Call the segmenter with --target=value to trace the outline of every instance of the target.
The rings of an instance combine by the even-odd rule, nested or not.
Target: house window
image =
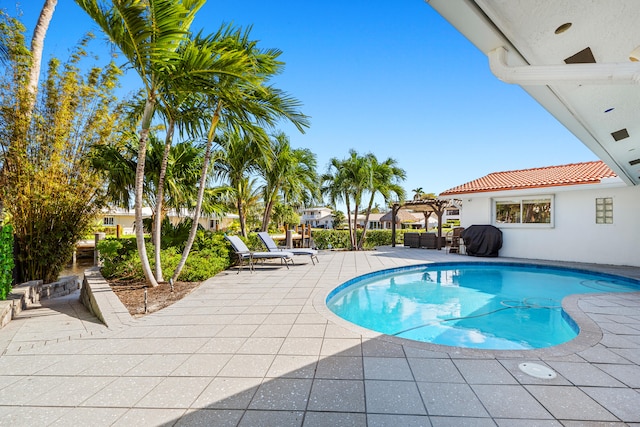
[[[211,219],[209,221],[209,229],[212,230],[216,230],[217,220]]]
[[[381,223],[378,221],[370,221],[370,226],[369,228],[373,230],[374,229],[381,229]]]
[[[446,211],[446,215],[450,216],[454,216],[459,215],[459,209],[450,209]]]
[[[498,199],[494,200],[494,223],[499,225],[520,224],[553,226],[552,213],[553,197],[549,196],[541,196],[543,197],[528,198]]]
[[[106,226],[112,226],[115,224],[114,217],[104,217],[103,220],[103,225]]]
[[[596,224],[613,224],[613,199],[610,197],[606,198],[596,198]]]

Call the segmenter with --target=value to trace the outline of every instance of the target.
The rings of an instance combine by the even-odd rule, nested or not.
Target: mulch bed
[[[190,293],[199,286],[202,282],[175,282],[172,290],[168,283],[164,283],[160,284],[156,287],[150,287],[143,281],[138,282],[109,282],[113,291],[119,298],[133,317],[140,317],[152,313],[168,306],[180,300]],[[146,304],[145,308],[145,289],[147,291]]]

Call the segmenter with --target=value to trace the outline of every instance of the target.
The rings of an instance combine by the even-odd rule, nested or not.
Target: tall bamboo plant
[[[91,145],[109,143],[113,130],[118,128],[114,92],[121,71],[112,63],[103,69],[93,68],[84,73],[80,72],[80,63],[84,57],[89,38],[85,38],[72,53],[69,61],[62,63],[54,58],[49,61],[46,76],[34,108],[29,107],[33,95],[28,88],[30,53],[24,44],[23,27],[14,20],[4,20],[2,26],[11,26],[14,30],[9,49],[9,61],[0,80],[0,121],[5,124],[0,130],[0,146],[4,155],[1,179],[3,193],[16,237],[17,250],[16,265],[21,280],[42,279],[48,282],[56,279],[65,262],[70,259],[76,243],[93,220],[101,193],[101,182],[86,160]]]

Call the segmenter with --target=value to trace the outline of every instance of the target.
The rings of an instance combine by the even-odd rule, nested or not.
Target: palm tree
[[[417,201],[422,199],[424,192],[422,187],[418,187],[418,188],[412,190],[410,190],[414,192],[413,200]]]
[[[234,51],[221,55],[212,55],[212,51],[205,49],[185,48],[192,43],[190,28],[197,12],[207,0],[122,0],[109,4],[103,4],[98,0],[76,0],[77,4],[97,23],[128,60],[131,66],[138,74],[143,82],[145,103],[141,121],[135,184],[135,217],[137,246],[146,280],[155,287],[158,283],[151,270],[146,251],[143,232],[142,215],[143,192],[146,151],[150,128],[158,104],[164,102],[163,95],[179,89],[188,92],[206,92],[206,88],[211,88],[211,75],[228,74],[239,75],[241,66],[245,65],[243,60]]]
[[[279,195],[283,198],[285,204],[298,206],[306,204],[316,199],[318,185],[317,184],[318,179],[316,171],[316,156],[309,149],[292,149],[288,137],[283,133],[277,133],[271,141],[274,158],[270,164],[260,165],[260,174],[265,181],[264,190],[264,198],[265,208],[262,223],[262,231],[267,231],[269,224],[273,207]]]
[[[146,152],[145,166],[144,199],[145,204],[154,208],[154,215],[160,215],[162,221],[169,209],[190,209],[195,205],[196,195],[195,186],[199,178],[200,168],[203,161],[204,151],[203,146],[190,141],[183,142],[171,145],[167,163],[165,179],[162,183],[165,190],[159,193],[161,164],[163,160],[164,143],[154,134],[150,134],[148,148]],[[91,160],[93,167],[103,172],[106,179],[106,193],[109,200],[117,206],[129,209],[131,205],[131,195],[134,189],[137,161],[137,134],[128,134],[124,140],[118,145],[100,145],[95,147]],[[158,194],[163,194],[163,200],[157,200]],[[163,206],[160,210],[156,211],[156,206]],[[209,210],[213,207],[208,205]]]
[[[281,52],[275,49],[262,50],[257,48],[257,43],[249,38],[250,31],[235,30],[230,27],[222,27],[216,34],[204,39],[197,38],[195,45],[215,46],[222,45],[220,50],[238,52],[247,60],[248,68],[241,78],[231,75],[216,75],[204,100],[206,104],[204,110],[210,117],[209,128],[207,134],[207,143],[199,188],[198,201],[201,201],[214,140],[218,126],[221,122],[228,128],[233,128],[247,136],[258,135],[255,141],[259,146],[269,142],[262,137],[260,126],[272,127],[281,119],[288,119],[303,133],[303,128],[308,126],[308,118],[298,111],[300,103],[283,92],[267,84],[269,79],[282,71],[284,64],[277,60]],[[196,234],[199,210],[196,207],[193,220],[193,226],[180,261],[173,275],[175,281],[185,263]],[[263,146],[259,151],[264,152],[269,151]]]
[[[334,157],[330,159],[328,170],[321,177],[322,186],[321,188],[321,192],[328,200],[330,205],[335,206],[341,203],[345,203],[347,212],[347,221],[350,238],[350,242],[353,242],[351,223],[351,208],[350,210],[351,201],[348,195],[348,184],[343,173],[343,163],[345,162]]]
[[[363,195],[369,185],[370,179],[370,173],[369,163],[367,158],[359,155],[355,150],[351,149],[348,158],[343,160],[332,158],[330,161],[329,171],[322,177],[323,185],[322,192],[328,196],[330,204],[335,205],[342,202],[346,203],[348,225],[349,231],[351,248],[357,250],[357,214],[362,202]],[[352,202],[353,204],[353,212],[354,217],[352,222]]]
[[[246,207],[242,195],[246,193],[247,180],[251,174],[258,171],[260,164],[269,164],[274,157],[269,145],[263,142],[268,138],[263,134],[243,134],[236,132],[225,132],[218,143],[220,147],[214,154],[214,169],[216,177],[227,181],[235,195],[236,208],[238,212],[242,236],[247,237],[246,216]]]
[[[358,249],[362,249],[365,239],[367,227],[375,196],[379,194],[383,196],[386,205],[390,203],[392,195],[395,195],[397,201],[404,199],[405,195],[404,189],[398,183],[406,178],[406,172],[397,166],[396,160],[389,158],[381,163],[377,159],[372,153],[366,156],[369,163],[368,167],[370,170],[370,182],[367,190],[370,194],[370,197],[365,216],[365,225],[358,244]]]
[[[349,228],[353,227],[353,231],[351,234],[351,245],[353,249],[358,250],[357,233],[357,217],[359,210],[362,205],[362,197],[369,187],[372,179],[371,163],[368,156],[361,156],[353,149],[349,151],[349,156],[343,163],[343,171],[341,172],[345,177],[347,185],[347,197],[353,199],[354,213],[354,220],[352,224],[349,220]]]
[[[345,220],[345,216],[343,212],[339,210],[334,209],[332,213],[333,217],[333,229],[337,229],[341,227]]]

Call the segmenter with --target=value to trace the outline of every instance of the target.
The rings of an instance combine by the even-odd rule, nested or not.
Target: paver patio
[[[323,252],[318,265],[296,263],[290,270],[274,265],[257,268],[256,273],[228,271],[211,278],[185,299],[161,311],[108,329],[87,313],[74,296],[46,302],[44,308],[30,311],[0,330],[0,425],[100,425],[331,426],[485,426],[640,425],[640,293],[576,296],[565,299],[565,306],[585,329],[585,333],[570,343],[544,350],[524,351],[484,351],[445,347],[382,336],[350,324],[330,313],[323,301],[330,290],[350,278],[375,270],[435,261],[489,261],[432,250],[386,247],[364,252]],[[559,374],[552,380],[537,379],[522,372],[517,366],[523,362],[541,363]],[[639,268],[573,265],[640,278]]]

